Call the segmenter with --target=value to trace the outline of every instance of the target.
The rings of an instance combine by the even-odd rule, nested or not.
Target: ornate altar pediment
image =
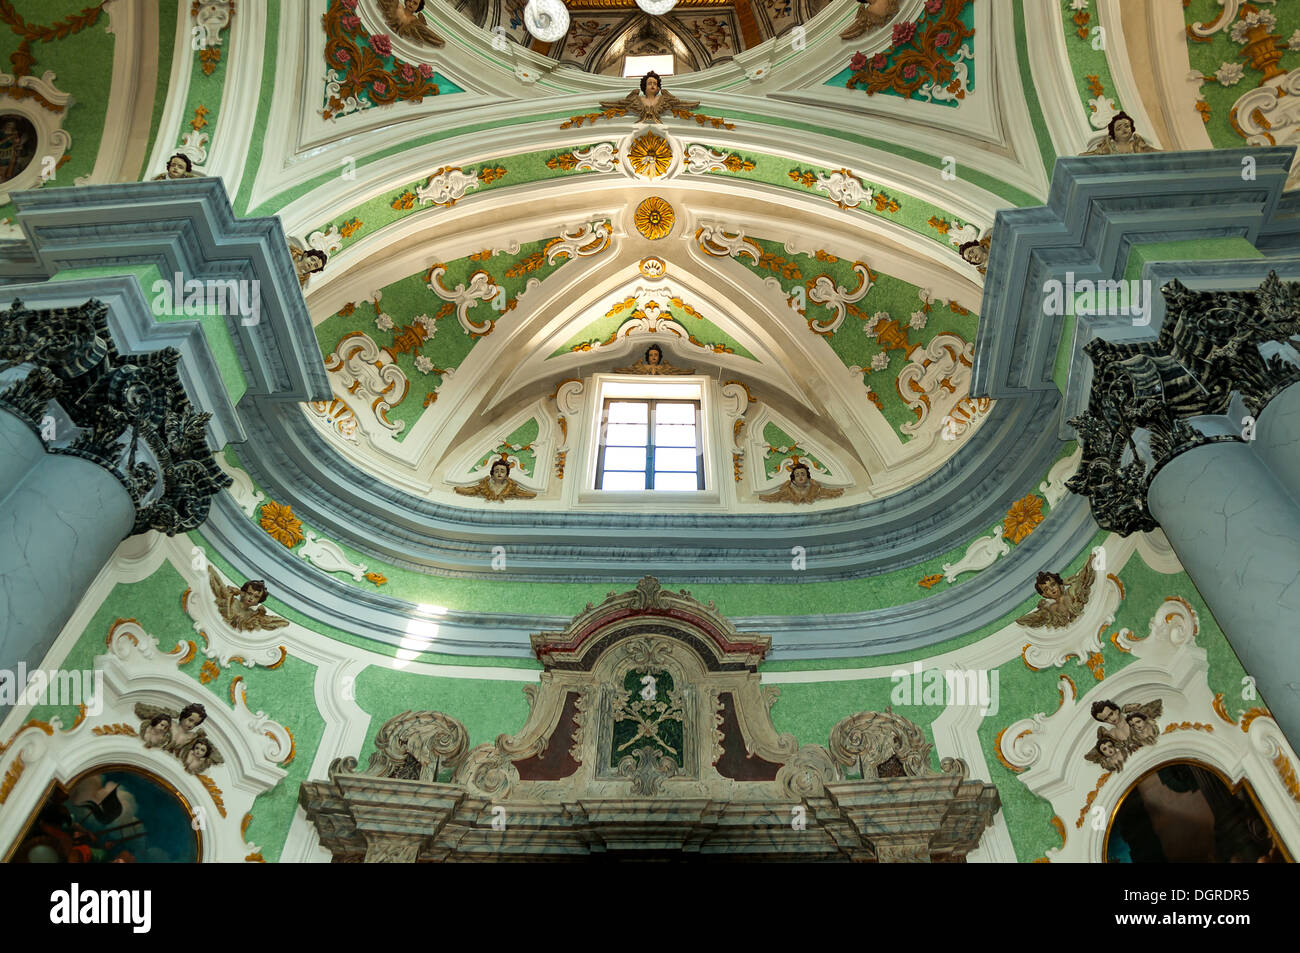
[[[639,857],[668,851],[748,859],[901,860],[962,860],[1000,806],[993,786],[966,779],[966,764],[945,758],[940,773],[930,768],[930,746],[919,728],[892,712],[862,712],[843,720],[831,733],[829,749],[776,733],[769,711],[779,692],[762,684],[756,669],[771,645],[768,636],[742,635],[712,607],[645,577],[635,588],[582,611],[562,632],[534,634],[532,646],[545,666],[538,685],[525,686],[531,714],[520,732],[471,748],[464,725],[440,712],[404,712],[380,728],[368,769],[358,772],[353,757],[333,762],[328,781],[303,783],[299,799],[335,860],[535,860],[608,853]]]

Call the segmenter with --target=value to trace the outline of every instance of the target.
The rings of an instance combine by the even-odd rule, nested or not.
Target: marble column
[[[126,489],[109,471],[79,457],[44,453],[24,479],[9,491],[0,504],[0,618],[5,621],[0,636],[0,669],[13,671],[20,661],[32,669],[39,665],[93,580],[122,540],[131,532],[137,510]],[[0,409],[4,430],[16,417]]]
[[[23,480],[44,455],[44,444],[28,422],[0,407],[0,503],[4,500]]]
[[[1260,458],[1300,506],[1300,382],[1290,386],[1273,398],[1260,413],[1252,446]]]
[[[1300,507],[1247,443],[1233,442],[1202,445],[1186,451],[1164,464],[1151,481],[1147,502],[1178,556],[1284,733],[1294,742],[1300,735]]]

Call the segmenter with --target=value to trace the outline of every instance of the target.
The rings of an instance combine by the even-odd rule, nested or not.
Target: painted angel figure
[[[694,373],[694,369],[687,369],[674,366],[664,361],[662,349],[657,345],[651,345],[646,351],[643,359],[629,366],[613,369],[617,373],[651,375],[689,375]]]
[[[146,748],[161,748],[166,750],[172,741],[172,725],[177,713],[168,709],[143,703],[137,703],[134,707],[134,714],[141,719],[139,734]]]
[[[841,39],[849,40],[858,38],[870,30],[886,25],[900,10],[900,0],[858,0],[859,6],[853,22],[840,35]]]
[[[278,629],[288,625],[288,620],[270,615],[262,605],[269,594],[263,580],[250,580],[241,587],[229,586],[224,584],[213,567],[208,566],[209,580],[219,614],[236,631],[253,631]]]
[[[981,275],[986,275],[990,255],[992,231],[979,239],[966,242],[959,246],[959,253],[965,261],[975,266]]]
[[[378,5],[389,28],[398,35],[406,39],[436,47],[443,47],[444,41],[429,26],[422,13],[426,5],[426,0],[377,0]]]
[[[305,288],[311,275],[323,271],[328,260],[327,253],[316,248],[304,249],[291,242],[290,247],[290,252],[298,279],[301,287]]]
[[[761,501],[768,502],[811,503],[819,499],[829,499],[841,496],[844,492],[843,488],[828,488],[812,478],[810,468],[802,462],[796,462],[791,468],[789,481],[774,491],[758,496]]]
[[[1118,745],[1127,753],[1134,751],[1143,746],[1154,744],[1160,735],[1156,720],[1162,713],[1162,701],[1158,699],[1145,704],[1130,703],[1121,706],[1108,698],[1094,703],[1091,708],[1091,716],[1101,724],[1098,730]]]
[[[1136,133],[1134,121],[1127,113],[1120,111],[1108,123],[1107,134],[1080,155],[1108,155],[1146,153],[1161,151],[1145,142],[1144,138]]]
[[[656,72],[650,71],[644,75],[640,81],[639,91],[633,91],[621,100],[599,102],[601,107],[607,109],[615,109],[622,108],[638,116],[640,122],[662,124],[661,116],[677,110],[691,112],[699,106],[699,101],[685,101],[662,89],[661,79]]]
[[[537,496],[535,491],[528,490],[509,477],[509,472],[512,466],[511,462],[504,456],[493,462],[488,475],[469,487],[453,487],[457,494],[469,496],[480,496],[491,501],[504,502],[508,499],[531,499]]]
[[[188,773],[197,776],[203,774],[212,764],[223,764],[224,760],[211,741],[206,735],[200,734],[176,753],[183,766]]]
[[[1027,628],[1062,628],[1071,624],[1082,615],[1088,601],[1096,576],[1096,572],[1091,557],[1079,572],[1066,579],[1054,572],[1039,572],[1034,587],[1042,598],[1035,609],[1017,619],[1017,623]]]
[[[1104,770],[1112,772],[1122,770],[1127,756],[1124,748],[1105,734],[1105,729],[1099,729],[1097,741],[1094,748],[1084,754],[1085,759],[1101,766]]]

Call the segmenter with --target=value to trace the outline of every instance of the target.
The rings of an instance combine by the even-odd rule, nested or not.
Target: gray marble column
[[[1294,743],[1300,740],[1300,507],[1248,443],[1232,442],[1195,446],[1165,463],[1149,484],[1148,505],[1215,618],[1285,734]]]
[[[17,487],[44,455],[45,446],[29,424],[4,408],[0,407],[0,503]]]
[[[1300,382],[1288,387],[1271,400],[1264,408],[1258,418],[1253,447],[1260,458],[1300,506]]]
[[[0,669],[13,671],[21,661],[31,668],[39,666],[91,583],[124,538],[131,532],[137,510],[126,489],[109,471],[78,457],[45,453],[27,475],[0,503],[0,642]]]

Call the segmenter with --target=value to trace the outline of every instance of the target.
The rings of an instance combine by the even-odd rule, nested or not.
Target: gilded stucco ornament
[[[629,162],[637,173],[648,178],[660,178],[668,171],[674,157],[672,148],[666,140],[652,131],[647,131],[633,139],[627,151]]]
[[[657,196],[649,196],[637,206],[633,217],[634,225],[642,236],[651,240],[658,240],[667,236],[671,231],[675,221],[675,212],[668,202]]]

